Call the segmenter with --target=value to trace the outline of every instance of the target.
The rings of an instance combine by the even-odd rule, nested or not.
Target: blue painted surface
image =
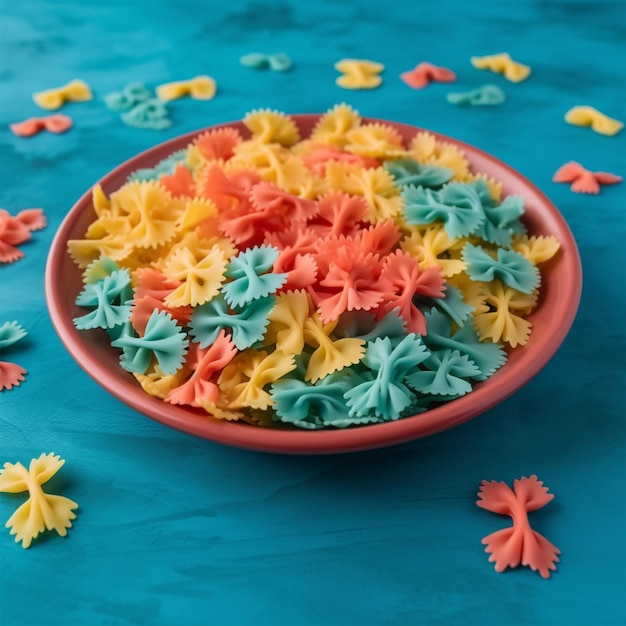
[[[0,1],[0,205],[13,213],[27,207],[43,206],[50,224],[22,247],[27,257],[0,270],[0,322],[17,319],[30,334],[9,354],[29,371],[21,387],[0,394],[0,462],[28,461],[43,452],[55,451],[67,460],[53,485],[80,504],[77,520],[65,539],[49,533],[27,552],[0,531],[0,623],[6,626],[89,624],[625,624],[624,293],[625,185],[606,186],[599,197],[582,196],[550,181],[555,170],[567,160],[578,160],[591,169],[626,174],[625,132],[611,138],[563,123],[564,112],[583,103],[623,120],[625,116],[625,6],[623,2],[330,2],[137,2],[19,2]],[[427,127],[475,145],[512,165],[546,192],[567,219],[579,245],[585,273],[583,300],[572,332],[550,364],[523,390],[482,416],[448,432],[390,449],[329,457],[282,457],[231,449],[172,431],[128,409],[89,379],[64,350],[49,321],[44,301],[43,274],[48,247],[67,210],[88,187],[121,161],[168,138],[215,123],[237,119],[253,108],[272,107],[289,113],[322,112],[341,100],[350,103],[363,114]],[[481,479],[511,480],[536,472],[557,497],[531,518],[535,526],[563,551],[560,565],[549,581],[526,568],[496,574],[479,540],[509,522],[474,506]],[[136,80],[152,86],[205,73],[217,79],[219,93],[211,103],[183,99],[172,104],[173,126],[165,132],[131,130],[103,105],[104,95]],[[75,78],[87,80],[97,99],[62,109],[74,118],[75,128],[63,136],[14,137],[7,124],[40,114],[30,95]],[[457,109],[444,100],[450,84],[413,92],[397,76],[424,59],[458,72],[457,92],[491,82],[507,91],[507,103],[494,109]],[[342,57],[369,58],[386,64],[383,87],[374,91],[348,93],[335,85],[334,63]],[[503,51],[534,68],[530,80],[516,85],[472,67],[468,57]],[[287,53],[296,65],[290,73],[259,72],[238,65],[239,56],[254,51]],[[0,521],[6,520],[24,498],[0,493]]]

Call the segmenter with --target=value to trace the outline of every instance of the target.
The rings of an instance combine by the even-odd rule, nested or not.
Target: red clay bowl
[[[79,332],[71,321],[83,311],[73,303],[82,286],[81,271],[72,261],[66,250],[67,240],[83,237],[88,226],[95,218],[89,189],[70,211],[57,232],[49,252],[45,280],[46,298],[52,322],[65,347],[81,367],[105,389],[124,403],[159,422],[181,431],[227,445],[267,452],[295,454],[323,454],[365,450],[406,442],[454,427],[482,413],[501,402],[523,386],[540,371],[555,353],[567,335],[578,309],[582,283],[582,271],[576,243],[563,217],[543,193],[525,178],[505,164],[480,150],[451,138],[433,133],[441,139],[454,144],[464,151],[474,171],[482,172],[502,182],[504,194],[519,194],[524,198],[526,209],[524,220],[531,234],[555,235],[562,246],[556,257],[541,266],[542,280],[540,303],[529,317],[533,327],[528,344],[513,350],[506,364],[488,380],[479,384],[467,395],[421,414],[385,423],[331,430],[271,429],[211,418],[196,409],[171,405],[145,393],[131,374],[119,367],[119,352],[110,346],[107,337],[96,332]],[[118,189],[132,172],[140,168],[152,167],[173,152],[185,148],[201,131],[196,131],[166,142],[138,155],[115,169],[99,182],[107,195]],[[315,115],[293,115],[303,137],[307,137],[319,116]],[[397,129],[408,142],[421,128],[385,121]],[[236,127],[245,137],[250,134],[240,121],[221,125]]]

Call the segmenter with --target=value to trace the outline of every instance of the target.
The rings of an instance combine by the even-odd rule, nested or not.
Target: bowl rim
[[[68,256],[66,245],[77,220],[91,205],[93,188],[99,184],[105,189],[115,181],[182,148],[203,132],[226,127],[234,127],[247,132],[241,120],[213,125],[183,134],[156,145],[123,162],[95,183],[76,201],[59,226],[50,247],[45,270],[45,295],[49,315],[56,332],[65,348],[84,371],[110,394],[140,413],[174,429],[222,444],[257,451],[292,454],[323,454],[353,452],[400,444],[452,428],[481,414],[508,398],[531,380],[552,358],[568,334],[578,311],[582,288],[582,267],[575,239],[565,219],[545,194],[529,180],[504,162],[475,146],[431,130],[378,118],[362,117],[362,122],[389,124],[409,136],[426,131],[438,139],[456,146],[465,153],[469,161],[483,161],[499,171],[498,180],[505,174],[506,179],[524,188],[547,213],[556,230],[561,247],[559,261],[566,269],[558,284],[559,301],[568,304],[559,308],[550,319],[550,332],[540,346],[532,343],[533,334],[526,345],[515,349],[526,352],[513,363],[509,362],[484,383],[480,383],[467,395],[419,414],[388,422],[338,429],[310,430],[303,429],[289,430],[259,427],[243,423],[214,419],[191,408],[171,405],[144,392],[131,375],[123,370],[111,373],[103,363],[95,359],[89,348],[89,334],[76,329],[64,306],[63,293],[57,284]],[[289,114],[299,127],[310,126],[323,114]],[[498,393],[493,393],[489,382],[497,380]]]

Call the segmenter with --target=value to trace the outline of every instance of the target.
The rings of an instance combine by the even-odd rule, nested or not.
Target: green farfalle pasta
[[[521,254],[515,251],[499,248],[495,254],[495,258],[484,250],[481,246],[477,246],[467,243],[463,248],[462,257],[467,266],[467,273],[473,281],[488,282],[498,279],[507,285],[525,294],[530,294],[540,285],[540,275],[538,269]]]
[[[143,337],[124,335],[113,341],[111,345],[122,349],[120,364],[127,371],[144,375],[155,358],[163,375],[173,374],[182,367],[188,347],[189,341],[184,331],[167,312],[155,310],[148,321]]]

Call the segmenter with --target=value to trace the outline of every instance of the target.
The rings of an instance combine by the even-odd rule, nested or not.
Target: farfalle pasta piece
[[[434,165],[423,165],[413,159],[405,158],[396,159],[385,161],[384,168],[390,173],[394,180],[395,185],[399,187],[404,187],[409,185],[433,188],[439,188],[446,183],[450,181],[454,173],[452,169]]]
[[[88,85],[84,81],[76,79],[69,82],[63,86],[36,93],[33,96],[35,103],[42,108],[50,110],[60,109],[66,102],[82,102],[92,100],[93,96],[92,92]]]
[[[287,281],[287,274],[278,274],[270,271],[279,254],[278,250],[270,246],[262,245],[239,253],[236,257],[231,259],[226,267],[226,276],[231,280],[223,285],[222,292],[229,305],[235,307],[241,307],[260,298],[264,298],[278,290]]]
[[[531,262],[518,252],[502,248],[498,248],[495,258],[487,252],[481,246],[477,246],[467,243],[462,250],[462,257],[466,265],[466,271],[472,280],[484,282],[490,282],[497,278],[514,289],[530,295],[540,284],[540,275],[538,269]]]
[[[486,241],[502,246],[510,246],[512,234],[524,232],[524,228],[519,220],[520,216],[524,213],[524,207],[523,198],[518,195],[508,195],[502,200],[495,200],[487,181],[481,178],[477,178],[471,184],[472,188],[476,191],[480,199],[485,217],[483,221],[472,234],[482,238]]]
[[[159,85],[156,89],[157,96],[164,101],[176,100],[186,96],[200,100],[210,100],[214,98],[217,90],[217,86],[215,80],[207,75],[201,75],[188,80],[172,82]]]
[[[143,336],[123,335],[110,344],[123,350],[120,360],[121,367],[129,372],[143,374],[147,371],[154,359],[155,359],[164,375],[172,374],[182,367],[188,348],[189,341],[184,331],[166,311],[155,310],[146,325]]]
[[[269,211],[269,215],[277,215],[282,217],[284,222],[290,224],[291,227],[304,226],[308,219],[312,218],[316,213],[318,209],[317,204],[314,200],[297,196],[282,189],[273,183],[265,182],[260,182],[251,189],[250,196],[251,201],[255,209],[262,211],[264,210]]]
[[[320,176],[325,176],[327,163],[330,161],[336,161],[347,164],[361,166],[366,168],[375,167],[379,167],[383,164],[379,158],[360,155],[330,145],[320,144],[312,147],[306,154],[302,156],[302,160],[310,170]]]
[[[297,126],[293,120],[284,114],[274,110],[266,109],[261,109],[250,112],[246,115],[243,120],[244,125],[251,131],[253,140],[265,144],[276,143],[282,146],[290,146],[296,143],[300,138],[300,134]]]
[[[487,84],[476,89],[465,92],[452,92],[445,95],[448,102],[457,106],[497,106],[505,102],[506,98],[505,92],[497,85]]]
[[[19,365],[15,363],[4,361],[0,361],[0,391],[5,390],[9,390],[23,382],[25,378],[26,370]],[[16,321],[12,322],[6,322],[0,326],[0,353],[4,350],[17,342],[28,334]]]
[[[520,565],[527,566],[540,574],[542,578],[549,578],[551,571],[555,571],[561,551],[544,537],[530,527],[528,513],[539,509],[555,498],[535,475],[514,480],[513,489],[503,482],[483,480],[479,488],[477,506],[497,514],[510,516],[513,522],[512,526],[493,533],[482,539],[481,543],[485,545],[485,552],[490,554],[489,561],[495,563],[495,572],[502,572],[509,567],[513,568]]]
[[[334,65],[335,69],[343,74],[336,79],[337,85],[346,89],[372,89],[378,87],[382,82],[382,78],[380,75],[385,69],[383,64],[367,60],[353,59],[342,59]]]
[[[568,110],[565,116],[565,121],[570,124],[577,126],[589,127],[596,132],[608,136],[616,135],[623,128],[624,123],[608,116],[602,113],[593,107],[589,106],[576,106]]]
[[[317,200],[317,212],[313,220],[309,223],[309,227],[317,234],[324,237],[348,236],[356,232],[360,223],[364,220],[370,209],[362,196],[355,196],[337,191],[328,193]]]
[[[242,65],[256,69],[264,69],[268,68],[277,71],[288,71],[293,66],[291,59],[284,53],[267,54],[263,53],[254,52],[242,56],[239,61]]]
[[[426,321],[422,312],[415,304],[415,299],[420,297],[437,298],[443,298],[445,289],[444,282],[438,267],[432,267],[420,268],[418,262],[409,254],[398,250],[386,257],[383,265],[379,283],[385,293],[383,305],[377,310],[380,317],[398,308],[399,315],[405,320],[408,333],[426,334]]]
[[[418,335],[410,333],[394,346],[388,337],[369,342],[361,364],[376,375],[372,380],[367,379],[351,387],[344,395],[348,403],[350,415],[366,416],[372,414],[387,420],[396,420],[412,401],[412,393],[403,381],[410,370],[427,358],[429,353]]]
[[[531,74],[531,68],[528,66],[513,60],[508,53],[501,53],[497,54],[479,57],[475,56],[470,59],[472,65],[478,69],[485,69],[497,73],[501,73],[508,80],[516,83],[525,80]]]
[[[193,147],[199,151],[205,161],[226,161],[234,156],[235,152],[235,148],[242,140],[241,134],[234,128],[227,127],[213,129],[200,134],[193,142]]]
[[[158,182],[171,194],[173,198],[193,198],[195,195],[195,189],[196,183],[189,169],[184,164],[177,164],[171,175],[165,174],[161,175]],[[187,228],[191,226],[183,220],[182,228]],[[188,202],[186,212],[189,213],[189,204]]]
[[[381,257],[388,255],[393,251],[400,240],[402,236],[399,226],[391,219],[389,219],[369,226],[361,230],[355,238],[361,243],[361,248]]]
[[[133,375],[146,393],[159,399],[164,400],[172,389],[180,386],[191,375],[191,371],[185,365],[172,374],[164,375],[158,366],[153,364],[143,375],[133,371]],[[190,353],[192,347],[190,343]]]
[[[465,263],[460,257],[460,248],[457,253],[458,242],[450,238],[442,224],[420,228],[416,227],[410,228],[409,233],[401,242],[400,246],[403,251],[409,253],[418,260],[420,267],[440,267],[442,275],[447,278],[462,272],[466,267]]]
[[[193,366],[193,373],[186,381],[179,386],[171,389],[165,397],[165,401],[171,404],[186,405],[197,407],[202,407],[204,403],[217,403],[219,399],[219,389],[217,383],[217,379],[222,370],[229,364],[238,352],[230,337],[222,329],[216,339],[206,350],[198,349],[197,361]]]
[[[268,333],[276,344],[276,349],[287,354],[298,355],[302,353],[305,344],[304,335],[304,323],[312,312],[312,303],[308,294],[303,290],[284,292],[277,297],[275,305],[268,315],[269,322]]]
[[[350,385],[350,377],[330,374],[313,385],[298,379],[285,377],[272,384],[271,393],[274,403],[273,407],[277,417],[282,422],[292,424],[304,429],[317,429],[329,426],[341,428],[363,422],[350,418],[344,396]]]
[[[153,180],[159,179],[164,175],[171,175],[179,165],[183,165],[187,166],[187,150],[180,150],[171,154],[167,157],[161,160],[154,166],[150,168],[141,168],[135,171],[128,177],[127,182]],[[99,194],[101,198],[106,198],[99,185],[95,185],[94,190],[99,189]],[[99,217],[102,214],[96,211]]]
[[[20,122],[14,123],[9,125],[10,130],[16,135],[23,137],[30,137],[44,130],[56,134],[64,133],[73,126],[73,122],[71,118],[65,115],[58,114],[42,117],[32,117]]]
[[[141,129],[158,130],[165,130],[171,126],[171,121],[169,117],[169,112],[163,101],[157,98],[151,98],[138,103],[130,109],[121,114],[122,121],[129,126]]]
[[[218,379],[218,384],[220,388],[229,398],[228,408],[242,408],[247,407],[264,410],[273,405],[274,401],[266,387],[291,371],[296,367],[293,355],[288,355],[278,351],[267,353],[263,351],[248,350],[247,352],[238,354],[229,365],[225,367]]]
[[[461,183],[449,183],[439,191],[421,187],[408,186],[402,189],[402,197],[404,201],[404,217],[407,224],[421,226],[429,225],[435,222],[442,222],[447,233],[451,239],[458,239],[469,235],[477,230],[485,220],[485,215],[479,195],[472,186]]]
[[[28,491],[29,497],[11,516],[6,523],[11,535],[15,535],[15,542],[21,542],[23,548],[29,548],[35,538],[46,529],[55,531],[61,536],[66,536],[68,528],[72,527],[72,522],[76,517],[74,510],[78,508],[78,504],[66,497],[45,493],[41,487],[56,474],[66,461],[53,453],[39,455],[38,459],[32,459],[28,469],[19,462],[14,464],[7,462],[0,471],[0,492],[17,493]]]
[[[407,376],[406,381],[410,387],[421,394],[446,397],[459,397],[469,393],[472,389],[471,379],[480,375],[480,370],[469,358],[466,354],[461,354],[459,350],[447,349],[430,352],[429,356],[422,362],[419,369]]]
[[[181,281],[180,285],[166,297],[164,301],[166,305],[171,307],[194,306],[205,303],[218,294],[225,279],[227,262],[222,251],[219,246],[214,245],[209,252],[202,259],[197,259],[188,248],[178,248],[164,265],[163,273],[170,278]]]
[[[342,148],[347,141],[346,135],[349,130],[356,128],[361,125],[361,118],[358,112],[345,103],[341,103],[328,110],[316,123],[310,136],[310,141],[314,144],[322,144]]]
[[[475,315],[474,322],[480,340],[491,340],[495,342],[503,341],[507,343],[513,348],[527,343],[532,325],[530,321],[524,318],[521,314],[527,314],[536,304],[536,293],[526,294],[505,285],[498,280],[494,281],[485,285],[485,301],[489,306],[489,310]]]
[[[195,307],[189,324],[190,334],[203,349],[214,342],[222,329],[230,329],[232,333],[232,340],[239,350],[245,350],[257,342],[262,340],[269,322],[268,316],[276,301],[273,297],[259,299],[252,302],[241,311],[230,311],[227,302],[221,294],[200,306]]]
[[[456,79],[456,74],[450,69],[443,67],[439,67],[427,62],[421,62],[413,69],[400,74],[400,78],[409,86],[414,89],[421,89],[433,82],[454,82]]]
[[[456,350],[465,355],[477,366],[479,373],[473,377],[478,381],[485,380],[501,367],[506,361],[506,353],[500,345],[486,341],[480,341],[471,321],[453,331],[452,320],[448,316],[434,308],[425,314],[427,326],[427,332],[422,338],[427,348],[433,352],[447,349]]]
[[[513,238],[512,245],[512,249],[521,254],[534,265],[548,261],[556,255],[560,248],[560,242],[553,236],[534,236],[522,235]]]
[[[165,299],[181,285],[181,281],[167,277],[158,270],[146,267],[138,270],[135,275],[136,285],[130,317],[130,322],[137,333],[143,334],[148,321],[155,310],[165,311],[173,317],[181,326],[185,326],[189,321],[192,313],[192,306],[169,307],[165,303]]]
[[[601,185],[614,184],[621,182],[623,177],[613,174],[605,172],[593,172],[585,168],[580,164],[574,161],[570,161],[559,168],[552,178],[553,182],[560,182],[571,183],[571,190],[577,193],[590,194],[596,195],[600,193]]]
[[[451,169],[453,173],[452,179],[456,181],[465,181],[469,173],[469,163],[464,153],[456,146],[450,143],[438,139],[434,134],[423,131],[416,134],[410,143],[407,156],[415,159],[421,164],[425,164],[434,165]]]
[[[359,249],[339,248],[327,269],[322,276],[318,276],[318,284],[311,292],[315,303],[319,311],[321,320],[325,323],[338,319],[344,311],[359,310],[370,310],[383,301],[385,294],[384,288],[379,283],[382,269],[382,265],[378,256]],[[321,259],[317,261],[320,268]]]
[[[375,158],[393,158],[403,155],[405,151],[400,133],[392,127],[383,123],[367,123],[348,131],[346,135],[347,142],[344,148],[347,151],[360,156]]]
[[[341,163],[330,161],[326,169],[326,178],[331,189],[337,191],[342,191],[349,194],[363,196],[367,202],[369,209],[366,219],[370,222],[380,222],[399,215],[403,206],[400,190],[395,186],[392,176],[382,167],[363,170]]]
[[[109,329],[129,321],[131,310],[130,299],[132,295],[131,279],[127,270],[123,268],[114,271],[95,282],[86,283],[76,299],[76,304],[83,307],[92,307],[92,310],[84,315],[74,318],[73,323],[77,329],[82,330],[97,328]]]
[[[315,349],[309,360],[304,377],[305,381],[314,383],[332,373],[359,362],[365,353],[365,342],[357,338],[342,338],[334,341],[330,336],[338,322],[323,324],[319,315],[315,313],[305,321],[303,329],[305,343]]]
[[[20,211],[17,215],[13,216],[6,210],[0,208],[0,263],[12,263],[19,259],[24,257],[24,253],[17,246],[31,239],[31,232],[42,229],[46,226],[46,219],[42,209],[27,209]]]
[[[130,83],[123,87],[121,91],[108,93],[105,97],[105,103],[108,108],[114,111],[124,111],[132,108],[136,105],[149,99],[153,98],[152,92],[145,87],[142,83],[137,82]]]

